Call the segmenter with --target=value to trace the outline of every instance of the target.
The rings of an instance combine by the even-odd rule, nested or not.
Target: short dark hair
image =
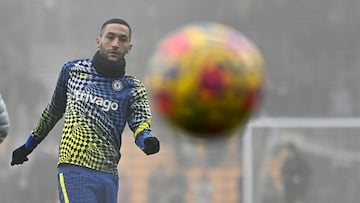
[[[115,23],[118,24],[124,25],[128,27],[129,31],[129,41],[131,38],[132,31],[130,26],[125,20],[118,18],[113,18],[111,19],[110,19],[104,22],[101,27],[100,32],[100,37],[103,33],[103,31],[106,25]]]

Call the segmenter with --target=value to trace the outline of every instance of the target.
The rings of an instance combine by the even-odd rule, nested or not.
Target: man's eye
[[[120,41],[123,42],[127,42],[128,41],[128,37],[125,35],[121,35],[119,38]]]
[[[112,35],[111,35],[107,35],[107,38],[111,40],[112,40],[116,37]]]

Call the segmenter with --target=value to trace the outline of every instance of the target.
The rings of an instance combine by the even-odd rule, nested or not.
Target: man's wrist
[[[35,139],[33,135],[30,135],[26,141],[25,144],[25,148],[29,150],[32,150],[38,145],[39,141]]]

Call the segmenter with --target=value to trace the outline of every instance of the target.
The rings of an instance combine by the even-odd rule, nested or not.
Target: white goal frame
[[[253,139],[252,132],[254,128],[268,127],[281,128],[299,128],[303,127],[320,128],[324,127],[329,128],[345,128],[360,127],[360,118],[351,117],[343,118],[304,118],[282,117],[264,117],[250,121],[247,126],[243,135],[243,174],[243,188],[242,190],[244,203],[253,203],[253,174],[253,158],[252,154],[253,148]]]

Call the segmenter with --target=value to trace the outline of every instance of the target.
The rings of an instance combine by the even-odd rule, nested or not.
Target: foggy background
[[[112,0],[34,0],[30,1],[10,0],[1,0],[0,5],[0,69],[0,91],[8,107],[11,124],[10,133],[6,140],[0,147],[0,203],[35,203],[57,202],[56,173],[56,158],[61,129],[61,122],[53,129],[46,139],[30,156],[30,161],[21,166],[10,167],[11,152],[17,147],[23,144],[38,120],[43,109],[49,101],[62,65],[67,61],[77,58],[91,58],[96,50],[95,39],[103,22],[110,18],[117,17],[125,19],[131,26],[133,31],[132,37],[133,49],[127,57],[127,72],[143,79],[147,69],[147,64],[155,45],[164,35],[181,26],[198,21],[211,21],[226,24],[238,30],[254,42],[262,52],[266,62],[266,83],[265,98],[259,114],[260,117],[331,118],[358,117],[360,112],[360,68],[360,22],[360,0],[219,0],[189,0],[175,1],[155,0],[151,1],[135,0],[116,1]],[[204,202],[219,203],[243,203],[242,185],[243,177],[241,132],[216,142],[209,142],[202,140],[193,140],[169,128],[154,113],[153,130],[163,144],[160,154],[146,158],[141,151],[136,148],[129,129],[123,135],[122,159],[119,166],[120,178],[119,203],[200,203]],[[281,187],[273,183],[273,192],[278,199],[267,199],[267,203],[284,203]],[[353,195],[358,191],[360,182],[355,180],[346,192]],[[310,198],[311,194],[304,194],[311,202],[331,202],[331,198]],[[325,170],[321,166],[328,168],[329,163],[321,165],[316,161],[309,161],[318,167],[312,170]],[[360,141],[355,135],[359,132],[357,127],[348,142],[356,143]],[[315,131],[317,137],[327,140],[327,131]],[[358,170],[357,161],[344,168]],[[358,202],[360,198],[353,196],[343,202]],[[339,128],[335,137],[344,135]],[[259,139],[259,147],[267,140]],[[349,145],[340,145],[344,151]],[[346,171],[341,179],[347,180]],[[323,192],[324,197],[332,192]],[[340,139],[336,138],[333,143],[338,143]],[[328,185],[340,182],[335,180]],[[345,198],[344,193],[337,194]],[[273,166],[272,173],[277,173]]]

